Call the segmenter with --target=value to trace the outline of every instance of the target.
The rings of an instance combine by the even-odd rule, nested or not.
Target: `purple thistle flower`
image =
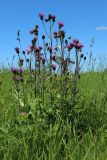
[[[39,53],[40,49],[36,47],[34,47],[34,51],[37,53]]]
[[[52,15],[50,13],[48,16],[48,17],[49,22],[52,18]]]
[[[22,67],[24,60],[25,59],[20,59],[19,61],[19,65],[21,65]]]
[[[11,67],[11,70],[13,74],[17,74],[18,73],[18,69],[15,67]]]
[[[55,39],[56,37],[57,39],[57,32],[55,32],[53,34]]]
[[[54,71],[55,71],[57,66],[55,65],[57,64],[52,64],[51,66]]]
[[[67,47],[70,52],[71,48],[71,47],[69,43],[66,47]]]
[[[58,32],[58,36],[63,39],[65,36],[65,31],[61,30]]]
[[[74,47],[74,43],[71,42],[70,45],[72,49]]]
[[[26,62],[29,62],[29,59],[27,57]]]
[[[82,43],[78,43],[75,47],[77,49],[82,49],[80,48],[84,47]]]
[[[39,16],[42,21],[44,17],[44,14],[43,13],[39,13],[38,16]]]
[[[69,51],[74,47],[74,43],[71,42],[71,43],[67,45],[68,51]]]
[[[22,54],[25,54],[25,51],[23,49]]]
[[[24,59],[20,59],[20,63],[23,63],[24,61]]]
[[[21,76],[23,71],[22,69],[23,68],[19,68],[18,71],[18,72]]]
[[[15,50],[18,55],[19,53],[20,52],[18,47],[16,47]]]
[[[58,22],[59,29],[60,28],[64,26],[65,25],[61,22]]]
[[[42,35],[42,39],[44,40],[45,39],[45,35]]]
[[[14,81],[18,83],[19,83],[20,79],[21,81],[20,77],[17,76],[13,78]]]
[[[56,16],[54,15],[52,15],[51,18],[53,22],[55,22]]]
[[[78,39],[74,39],[72,42],[72,43],[77,44],[79,43],[79,40]]]

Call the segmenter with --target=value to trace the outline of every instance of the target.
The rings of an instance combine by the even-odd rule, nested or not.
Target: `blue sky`
[[[22,48],[24,49],[29,46],[30,42],[32,38],[30,34],[29,36],[29,32],[32,28],[36,24],[42,25],[41,24],[38,17],[38,13],[42,12],[47,15],[49,13],[51,13],[57,16],[57,21],[62,21],[64,24],[64,28],[67,34],[70,34],[72,38],[76,38],[80,39],[83,43],[85,47],[84,48],[84,52],[89,52],[89,45],[92,38],[92,36],[95,40],[95,42],[93,50],[95,56],[106,56],[107,54],[107,0],[0,0],[0,63],[2,62],[7,63],[6,59],[8,58],[11,59],[15,52],[14,53],[14,48],[18,45],[16,39],[16,34],[18,29],[22,30],[21,31],[22,43]]]

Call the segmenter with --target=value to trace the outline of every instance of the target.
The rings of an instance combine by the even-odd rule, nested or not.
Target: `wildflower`
[[[57,39],[57,32],[55,32],[53,34],[55,39],[56,37]]]
[[[58,35],[62,40],[65,36],[65,31],[61,30],[58,32]]]
[[[37,53],[39,53],[40,49],[36,47],[34,47],[34,51]]]
[[[74,39],[72,42],[72,43],[77,44],[79,43],[79,40],[78,39]]]
[[[48,16],[48,17],[49,22],[52,18],[52,15],[50,13]]]
[[[82,54],[81,53],[80,58],[83,58],[84,54]]]
[[[74,47],[74,43],[71,42],[71,43],[67,45],[68,51],[69,51]]]
[[[20,77],[17,76],[13,78],[14,81],[18,83],[19,83],[20,79],[21,81]]]
[[[27,57],[26,62],[29,62],[29,59]]]
[[[56,70],[56,64],[52,64],[51,66],[54,71]]]
[[[74,48],[74,43],[71,42],[70,45],[72,50],[73,46]]]
[[[25,59],[20,59],[19,61],[19,65],[21,65],[22,67],[24,60]]]
[[[61,28],[65,25],[61,22],[58,22],[58,27]]]
[[[18,47],[16,47],[15,50],[18,55],[19,53],[20,52]]]
[[[45,46],[48,46],[48,43],[46,43]]]
[[[25,54],[25,51],[23,49],[22,54]]]
[[[56,16],[52,15],[51,18],[53,22],[55,22]]]
[[[44,17],[44,14],[43,13],[39,13],[38,16],[39,16],[42,21]]]
[[[65,44],[68,44],[68,40],[65,40]]]
[[[71,47],[69,43],[66,47],[68,48],[68,51],[72,50],[71,49]]]
[[[44,40],[45,39],[45,35],[42,35],[42,39]]]
[[[20,62],[24,62],[24,59],[20,59]]]
[[[84,47],[82,43],[76,43],[78,44],[74,47],[77,49],[82,49],[80,48]]]
[[[13,74],[17,74],[18,73],[18,69],[15,67],[11,67],[11,70]]]
[[[23,68],[19,68],[18,71],[18,72],[21,76],[23,71],[22,69]]]

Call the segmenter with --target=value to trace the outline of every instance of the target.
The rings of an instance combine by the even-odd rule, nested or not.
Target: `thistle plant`
[[[72,94],[76,94],[73,92],[72,88],[74,81],[77,83],[80,73],[81,63],[82,59],[85,60],[84,54],[81,53],[83,47],[84,47],[82,43],[79,42],[79,40],[75,39],[72,40],[70,35],[67,39],[66,34],[67,33],[63,30],[64,26],[63,22],[58,22],[57,25],[57,30],[54,30],[54,26],[56,22],[56,16],[49,14],[46,18],[43,13],[41,13],[38,15],[40,19],[44,29],[44,34],[40,36],[40,27],[36,24],[32,30],[31,29],[30,34],[34,37],[31,41],[30,47],[26,49],[21,51],[21,48],[20,31],[17,32],[17,39],[19,43],[19,47],[15,47],[15,51],[18,57],[18,64],[21,74],[18,74],[18,73],[17,69],[13,67],[12,70],[14,76],[14,80],[17,88],[19,84],[23,86],[23,96],[25,96],[25,86],[27,87],[29,85],[31,86],[30,95],[29,95],[31,99],[37,99],[41,100],[42,104],[45,105],[47,104],[47,99],[50,104],[50,108],[51,107],[55,104],[58,96],[59,98],[60,103],[58,107],[63,109],[64,103],[68,100],[72,101]],[[75,50],[75,59],[74,61],[72,50]],[[26,99],[24,102],[24,107],[28,105]],[[23,67],[25,71],[22,75],[22,71]],[[74,71],[72,66],[74,66],[75,70]],[[49,31],[46,29],[49,28]],[[76,89],[76,85],[75,86],[75,91]],[[39,39],[41,39],[40,43]],[[20,99],[20,95],[19,98],[17,99]],[[19,82],[22,81],[22,83]],[[26,72],[27,74],[24,73]],[[29,82],[28,84],[26,83]]]

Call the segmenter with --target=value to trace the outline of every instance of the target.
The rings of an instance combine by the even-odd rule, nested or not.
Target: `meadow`
[[[58,24],[58,31],[53,33],[52,28],[57,17],[50,15],[45,19],[45,23],[49,22],[50,26],[49,36],[47,33],[44,22],[44,15],[40,12],[39,17],[42,22],[49,41],[46,43],[47,40],[45,35],[40,36],[44,45],[41,47],[38,42],[38,33],[39,27],[36,25],[30,33],[35,36],[31,42],[30,50],[25,51],[24,49],[22,52],[19,46],[14,49],[18,58],[18,66],[13,66],[9,69],[1,69],[0,74],[0,160],[106,160],[107,154],[107,72],[103,70],[94,72],[96,71],[91,70],[83,73],[80,71],[81,63],[82,62],[86,61],[86,57],[82,52],[83,44],[76,39],[71,42],[71,38],[65,39],[65,33],[62,29],[64,25],[60,21]],[[73,48],[75,52],[75,61],[71,57],[71,52]],[[17,33],[17,38],[20,47],[20,32],[19,30]],[[60,42],[60,47],[58,47]]]

